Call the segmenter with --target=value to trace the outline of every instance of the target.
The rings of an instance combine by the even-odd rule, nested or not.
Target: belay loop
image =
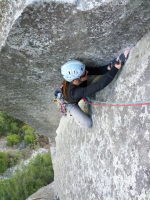
[[[61,88],[63,87],[60,87],[60,89],[56,89],[54,93],[55,98],[54,98],[53,102],[56,103],[59,109],[62,114],[66,115],[67,111],[66,110],[66,106],[67,102],[64,100]]]

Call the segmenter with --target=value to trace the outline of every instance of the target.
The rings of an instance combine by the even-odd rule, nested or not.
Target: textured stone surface
[[[43,187],[40,189],[35,193],[28,198],[26,199],[29,200],[53,200],[55,196],[54,193],[54,183],[52,183],[48,185],[44,187]]]
[[[87,63],[92,63],[99,64],[110,61],[121,50],[128,46],[132,46],[149,30],[150,10],[149,1],[139,0],[134,1],[130,0],[119,0],[113,1],[107,0],[99,1],[95,0],[89,1],[70,1],[52,2],[48,0],[44,0],[32,3],[32,1],[22,1],[18,0],[8,1],[4,0],[0,1],[1,9],[1,21],[0,36],[1,46],[5,44],[0,53],[0,109],[5,111],[33,126],[41,134],[49,135],[53,141],[55,134],[55,130],[58,125],[60,117],[55,106],[52,102],[53,92],[60,84],[61,80],[60,73],[60,67],[66,60],[79,58]],[[19,13],[23,14],[15,21]],[[7,37],[8,32],[9,36]]]
[[[55,182],[57,190],[61,200],[146,200],[150,200],[150,106],[144,106],[122,107],[92,107],[94,124],[92,129],[88,130],[88,131],[78,127],[75,123],[72,117],[63,117],[57,130],[56,145],[56,153],[54,165],[55,175]],[[101,92],[97,94],[97,101],[125,102],[146,101],[150,100],[150,39],[150,33],[142,38],[133,49],[126,64],[114,81]]]
[[[30,0],[23,0],[25,1],[19,0],[0,0],[0,50],[3,45],[4,45],[8,35],[16,19],[20,16],[23,11],[23,10],[28,4]]]

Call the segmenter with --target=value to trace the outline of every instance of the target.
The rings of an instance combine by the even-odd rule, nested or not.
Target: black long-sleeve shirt
[[[78,86],[75,85],[71,83],[69,85],[68,92],[68,96],[67,101],[70,103],[77,103],[83,98],[85,98],[101,90],[105,87],[112,81],[116,74],[117,74],[118,70],[117,68],[113,66],[111,70],[109,70],[108,71],[107,66],[103,66],[105,67],[86,67],[87,72],[88,70],[88,75],[105,75],[102,77],[97,81],[87,86],[85,86],[85,83],[86,81],[81,84]]]

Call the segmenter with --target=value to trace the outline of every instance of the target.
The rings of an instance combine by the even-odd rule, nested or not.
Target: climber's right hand
[[[120,67],[122,66],[120,61],[118,61],[114,66],[118,69],[122,68]]]

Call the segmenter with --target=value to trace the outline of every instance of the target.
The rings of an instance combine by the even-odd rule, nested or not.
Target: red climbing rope
[[[107,104],[98,104],[90,102],[88,102],[90,105],[97,106],[112,107],[113,106],[123,106],[121,107],[125,106],[123,107],[128,106],[137,106],[146,105],[150,105],[150,103],[145,103],[131,104],[111,104],[113,105]]]

